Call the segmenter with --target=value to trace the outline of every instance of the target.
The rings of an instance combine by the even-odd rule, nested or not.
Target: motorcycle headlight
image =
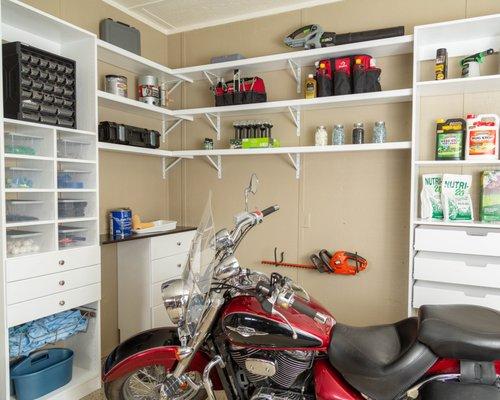
[[[184,307],[188,300],[188,294],[183,288],[183,279],[175,279],[163,283],[161,288],[164,305],[168,315],[173,324],[177,324],[181,318]]]

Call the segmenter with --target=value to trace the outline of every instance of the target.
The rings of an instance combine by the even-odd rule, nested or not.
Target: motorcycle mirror
[[[252,173],[249,184],[250,185],[246,188],[245,189],[244,193],[245,199],[245,211],[249,212],[248,211],[248,202],[249,194],[255,195],[257,192],[258,187],[259,183],[259,180],[256,174],[257,173]]]

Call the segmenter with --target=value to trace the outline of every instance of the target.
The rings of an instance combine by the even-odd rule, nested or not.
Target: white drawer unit
[[[89,266],[100,264],[100,250],[99,246],[92,246],[71,250],[46,253],[38,255],[15,258],[6,260],[6,267],[7,281],[10,282],[27,279],[48,274],[63,272],[79,268]]]
[[[60,293],[54,294],[36,299],[18,303],[7,307],[8,326],[11,327],[30,321],[87,304],[100,300],[101,296],[101,288],[100,283],[95,284]]]
[[[151,243],[151,259],[153,260],[177,254],[183,253],[187,253],[189,250],[191,242],[194,236],[194,231],[189,231],[176,234],[154,237],[150,239]]]
[[[90,267],[82,268],[60,273],[52,274],[24,280],[13,282],[7,284],[7,304],[9,305],[46,296],[52,294],[58,293],[100,282],[100,265]]]
[[[469,304],[482,306],[500,310],[500,289],[450,284],[432,282],[418,281],[414,284],[413,291],[413,307],[418,308],[423,305],[456,304]]]
[[[152,260],[152,284],[165,281],[181,275],[184,269],[188,257],[188,253],[183,253],[168,257],[160,259]]]
[[[118,323],[120,334],[120,342],[142,331],[158,326],[172,326],[164,308],[161,293],[161,285],[166,281],[181,277],[185,265],[187,261],[189,248],[196,231],[191,230],[179,233],[172,232],[161,236],[125,241],[118,244]]]
[[[500,231],[492,229],[457,227],[429,226],[420,226],[415,229],[415,235],[414,246],[415,250],[465,254],[489,256],[500,256]]]
[[[419,280],[457,284],[472,286],[488,287],[500,289],[500,257],[491,257],[444,253],[420,252],[414,257],[414,279]]]
[[[167,313],[163,305],[153,307],[151,311],[152,319],[152,328],[168,327],[172,327],[175,326],[169,318]]]

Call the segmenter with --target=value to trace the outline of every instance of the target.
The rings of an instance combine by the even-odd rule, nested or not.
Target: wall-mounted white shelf
[[[125,70],[132,72],[137,75],[154,75],[161,81],[172,81],[176,82],[178,81],[193,82],[190,78],[185,77],[180,74],[175,73],[172,69],[116,46],[103,40],[97,39],[97,56],[98,60]]]
[[[462,227],[479,228],[500,229],[500,223],[490,223],[478,221],[466,222],[448,222],[442,221],[424,220],[418,219],[413,222],[415,226],[416,225],[444,226],[453,227]]]
[[[133,146],[110,143],[100,142],[98,144],[98,149],[102,151],[118,152],[123,153],[127,153],[160,157],[171,157],[173,152],[166,150],[145,148]]]
[[[158,119],[164,121],[177,119],[190,120],[194,119],[192,117],[183,115],[176,116],[173,111],[165,108],[144,103],[133,99],[127,98],[102,91],[97,91],[98,103],[100,107],[104,107],[119,111],[138,115],[144,117]]]
[[[296,178],[300,179],[301,160],[301,154],[333,153],[348,152],[373,151],[402,150],[411,148],[411,142],[407,141],[403,142],[393,142],[378,144],[374,143],[360,144],[352,144],[333,146],[306,146],[286,147],[253,149],[225,149],[201,150],[171,151],[172,157],[178,157],[176,162],[185,157],[205,157],[210,164],[217,172],[219,180],[222,178],[222,156],[237,156],[260,155],[279,155],[283,154],[287,155],[296,172]]]
[[[437,166],[441,167],[454,166],[472,166],[495,165],[500,165],[500,160],[451,160],[447,161],[431,160],[426,160],[422,161],[416,161],[414,165],[421,166]]]
[[[376,58],[401,54],[408,54],[413,52],[413,35],[406,35],[392,38],[362,42],[316,49],[295,51],[234,61],[181,68],[173,70],[174,74],[181,74],[188,78],[195,80],[200,80],[205,78],[207,74],[214,76],[223,76],[228,73],[232,73],[234,69],[242,69],[245,74],[288,69],[291,63],[295,68],[300,68],[306,66],[312,66],[314,62],[323,58],[330,58],[361,53],[367,53]]]
[[[493,75],[465,78],[458,78],[435,81],[423,81],[417,83],[417,88],[421,96],[440,96],[454,94],[461,94],[487,92],[496,91],[500,90],[500,74]]]

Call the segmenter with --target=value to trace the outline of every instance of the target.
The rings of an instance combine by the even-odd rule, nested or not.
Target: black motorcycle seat
[[[371,398],[378,400],[392,400],[406,391],[434,364],[437,358],[428,347],[418,341],[418,320],[414,318],[409,318],[394,324],[359,328],[345,325],[338,323],[334,326],[328,354],[330,362],[344,378],[354,387],[362,393]]]
[[[439,305],[435,306],[422,306],[419,311],[419,331],[418,340],[426,345],[437,355],[444,358],[479,361],[489,361],[500,360],[500,313],[491,309],[470,305]]]

